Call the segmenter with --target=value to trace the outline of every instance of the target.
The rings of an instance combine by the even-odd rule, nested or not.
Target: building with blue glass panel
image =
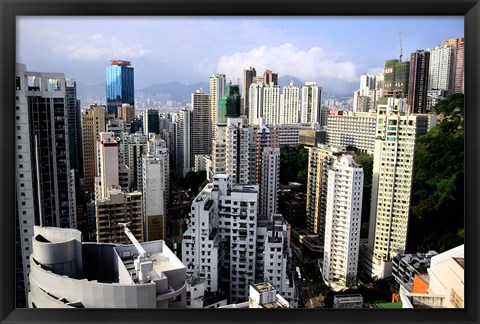
[[[134,105],[134,70],[129,61],[117,60],[112,60],[109,66],[106,67],[106,86],[107,108],[109,114],[114,114],[117,119],[118,115],[117,110],[123,103]]]

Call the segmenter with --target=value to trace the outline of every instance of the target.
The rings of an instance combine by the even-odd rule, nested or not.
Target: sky
[[[165,17],[17,17],[17,61],[26,64],[29,71],[46,72],[61,72],[79,82],[92,85],[105,82],[105,68],[112,59],[130,60],[135,72],[135,88],[139,89],[154,84],[175,81],[189,85],[199,82],[207,82],[212,74],[222,73],[234,83],[241,77],[243,68],[254,66],[258,75],[269,69],[281,76],[289,75],[304,81],[314,81],[332,92],[353,91],[358,87],[360,75],[364,73],[382,73],[385,60],[399,57],[401,37],[403,50],[403,60],[409,60],[412,51],[436,47],[445,39],[464,36],[464,16],[426,17],[331,17]]]

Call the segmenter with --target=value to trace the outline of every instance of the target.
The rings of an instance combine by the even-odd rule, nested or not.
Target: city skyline
[[[401,34],[404,60],[408,60],[411,53],[421,49],[434,48],[444,39],[464,36],[463,16],[446,17],[231,17],[227,18],[211,17],[140,17],[117,18],[111,17],[18,17],[17,22],[17,61],[26,63],[32,71],[59,71],[83,84],[103,84],[105,68],[112,59],[130,60],[135,70],[135,80],[136,90],[154,84],[174,81],[189,84],[205,81],[213,74],[222,73],[235,84],[242,75],[242,69],[253,65],[260,74],[267,69],[279,73],[279,77],[288,75],[298,78],[303,82],[315,81],[327,91],[341,93],[355,92],[361,73],[382,73],[385,60],[400,57],[400,32]]]

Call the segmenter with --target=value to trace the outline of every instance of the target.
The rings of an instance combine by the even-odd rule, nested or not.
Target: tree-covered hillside
[[[433,108],[439,115],[437,126],[432,129],[426,134],[418,138],[416,142],[411,207],[407,244],[407,251],[412,252],[434,250],[440,253],[463,243],[464,223],[464,99],[463,94],[453,94]]]

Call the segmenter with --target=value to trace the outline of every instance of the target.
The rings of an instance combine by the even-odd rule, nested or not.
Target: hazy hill
[[[147,99],[171,100],[186,103],[190,102],[192,93],[201,88],[203,89],[204,93],[209,93],[209,81],[187,85],[174,81],[174,82],[154,84],[143,88],[137,88],[135,91],[135,98],[140,101]],[[86,106],[95,102],[102,104],[106,104],[105,83],[90,85],[79,82],[77,84],[77,95],[81,102],[82,106]],[[282,87],[289,85],[292,80],[295,86],[301,87],[305,82],[293,76],[286,75],[279,77],[279,85]],[[327,95],[325,87],[320,84],[323,90],[322,95],[323,99]]]

